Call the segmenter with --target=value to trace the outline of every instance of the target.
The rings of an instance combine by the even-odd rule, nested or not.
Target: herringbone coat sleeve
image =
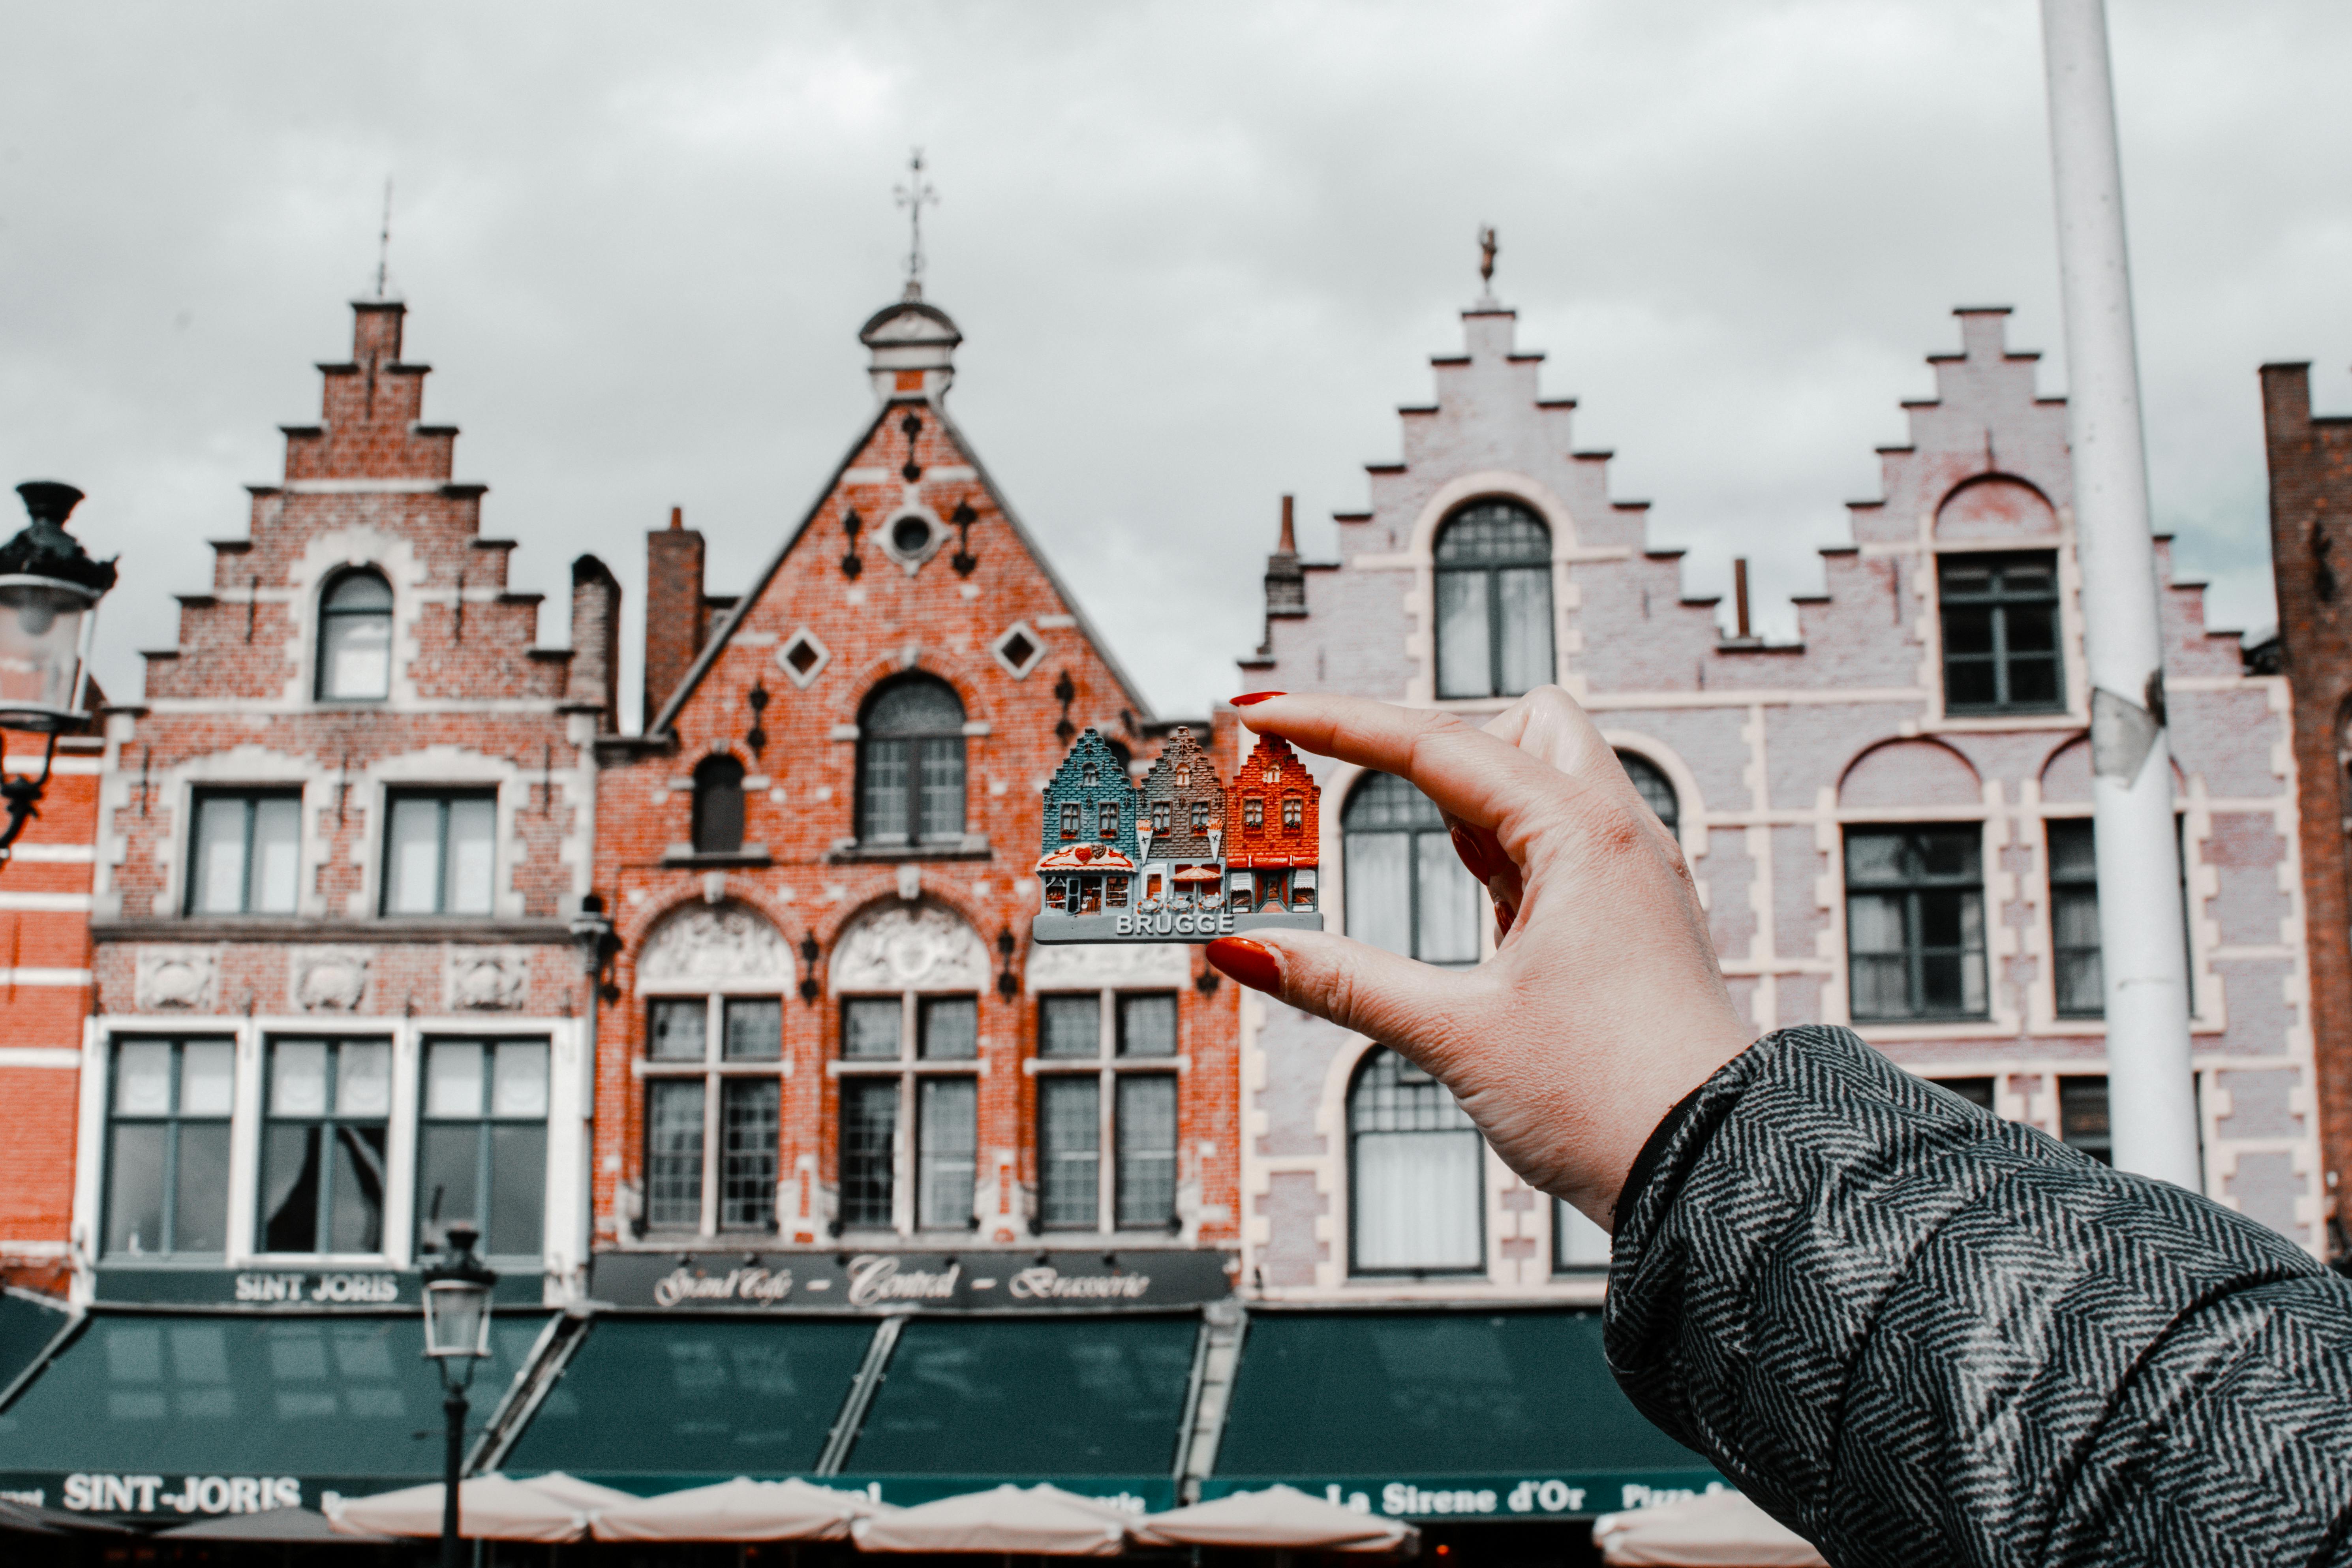
[[[1911,1077],[1844,1029],[1804,1026],[1767,1037],[1718,1072],[1660,1129],[1621,1203],[1606,1316],[1606,1346],[1618,1381],[1638,1408],[1845,1568],[1946,1564],[2293,1564],[2352,1563],[2352,1288],[2281,1236],[2181,1188],[2126,1175]]]

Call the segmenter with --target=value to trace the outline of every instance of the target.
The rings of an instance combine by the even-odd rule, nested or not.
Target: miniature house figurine
[[[1316,783],[1289,744],[1277,736],[1261,737],[1240,770],[1228,794],[1229,815],[1225,840],[1227,900],[1237,913],[1307,913],[1316,911],[1319,831],[1319,796]]]
[[[1252,753],[1243,782],[1228,792],[1192,731],[1179,727],[1136,789],[1115,750],[1092,728],[1082,733],[1044,791],[1038,913],[1031,934],[1040,943],[1198,941],[1264,928],[1322,929],[1316,900],[1318,796],[1314,780],[1285,742],[1265,739]]]

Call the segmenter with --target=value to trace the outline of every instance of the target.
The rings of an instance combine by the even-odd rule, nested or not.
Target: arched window
[[[320,602],[316,689],[320,700],[382,700],[390,695],[393,593],[383,575],[371,569],[356,569],[339,574],[328,584]]]
[[[1678,798],[1673,786],[1662,770],[1645,758],[1629,751],[1618,751],[1616,755],[1637,791],[1671,835],[1679,837],[1679,819]]]
[[[1370,773],[1350,793],[1343,815],[1347,932],[1358,940],[1428,963],[1454,966],[1475,965],[1480,955],[1481,889],[1460,861],[1438,808],[1405,781],[1385,773]]]
[[[735,854],[742,848],[745,810],[743,765],[731,756],[713,755],[698,763],[693,775],[693,845],[698,855]]]
[[[1392,1050],[1377,1047],[1367,1055],[1349,1090],[1348,1106],[1352,1273],[1404,1273],[1476,1271],[1484,1268],[1482,1137],[1446,1088]]]
[[[1510,500],[1488,500],[1465,508],[1442,526],[1435,542],[1437,695],[1441,698],[1517,696],[1554,679],[1549,534],[1543,522],[1526,508]]]
[[[965,829],[965,769],[964,710],[955,691],[942,680],[914,675],[886,684],[868,700],[860,720],[860,839],[875,847],[951,843],[961,840]]]

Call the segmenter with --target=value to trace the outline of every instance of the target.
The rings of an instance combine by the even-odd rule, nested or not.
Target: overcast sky
[[[1957,347],[1954,304],[2012,303],[2011,345],[2043,351],[2043,390],[2063,392],[2037,14],[2032,1],[1671,4],[654,5],[37,5],[0,4],[0,479],[62,477],[89,490],[79,531],[126,570],[104,613],[100,677],[120,696],[138,691],[138,648],[169,645],[173,595],[208,585],[207,540],[245,531],[244,484],[280,473],[279,426],[316,416],[316,363],[348,353],[348,300],[372,287],[383,180],[396,178],[391,276],[410,306],[408,357],[433,363],[426,416],[462,425],[457,477],[487,482],[486,532],[520,539],[515,584],[551,595],[542,636],[560,644],[570,559],[593,548],[627,584],[633,675],[646,531],[677,503],[710,538],[713,590],[740,587],[808,503],[871,407],[856,328],[898,290],[906,233],[891,197],[910,144],[927,148],[942,204],[930,215],[929,293],[965,331],[951,409],[1161,713],[1201,712],[1258,637],[1259,577],[1283,491],[1297,493],[1309,552],[1330,548],[1329,512],[1363,503],[1362,464],[1395,455],[1395,405],[1428,396],[1427,355],[1456,349],[1482,221],[1501,230],[1497,293],[1519,309],[1521,345],[1548,351],[1547,395],[1580,397],[1578,446],[1616,449],[1615,493],[1654,500],[1654,542],[1688,546],[1687,589],[1719,592],[1734,553],[1751,556],[1775,626],[1846,527],[1843,501],[1878,493],[1875,447],[1904,438],[1898,400],[1932,390],[1923,355]],[[2156,510],[2228,626],[2271,620],[2256,365],[2309,358],[2323,409],[2352,410],[2352,154],[2342,113],[2352,5],[2116,0],[2112,16]]]

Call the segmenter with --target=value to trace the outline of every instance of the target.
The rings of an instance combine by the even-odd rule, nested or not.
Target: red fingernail
[[[1284,691],[1268,690],[1254,692],[1239,695],[1229,700],[1229,705],[1236,707],[1250,706],[1270,699],[1286,695]]]
[[[1483,847],[1466,826],[1457,823],[1451,826],[1449,831],[1451,841],[1461,861],[1481,886],[1486,885],[1496,873],[1492,863],[1486,858]]]
[[[1269,994],[1279,994],[1281,986],[1280,966],[1273,951],[1260,942],[1242,938],[1220,938],[1207,945],[1205,956],[1210,964],[1247,987]]]

